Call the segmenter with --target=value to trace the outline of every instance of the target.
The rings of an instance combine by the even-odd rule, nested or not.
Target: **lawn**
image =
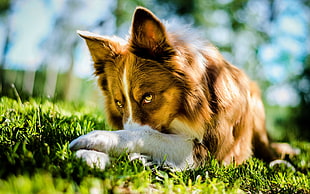
[[[281,165],[271,169],[266,163],[254,158],[239,166],[222,166],[215,160],[211,160],[202,167],[181,172],[175,172],[163,167],[154,166],[144,167],[140,161],[129,161],[126,154],[112,160],[110,166],[103,171],[89,168],[83,161],[75,158],[73,153],[68,149],[69,142],[75,138],[92,130],[109,129],[105,122],[99,106],[74,103],[54,102],[39,99],[22,102],[3,97],[0,100],[0,193],[152,193],[272,193],[310,193],[310,143],[306,142],[294,141],[290,143],[301,150],[301,154],[289,160],[295,167],[295,169]]]

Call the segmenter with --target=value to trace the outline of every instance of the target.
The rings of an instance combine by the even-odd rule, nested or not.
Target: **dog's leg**
[[[110,163],[110,159],[108,155],[104,153],[92,150],[89,150],[81,149],[76,152],[76,157],[81,158],[86,162],[89,166],[94,168],[95,167],[102,169],[104,169]]]
[[[139,153],[148,155],[156,162],[161,162],[165,160],[166,164],[178,169],[183,169],[194,165],[193,156],[193,141],[187,138],[179,135],[161,133],[146,126],[137,126],[136,128],[116,131],[93,131],[74,140],[70,143],[70,150],[93,150],[105,153],[118,155],[125,151],[129,153]],[[88,158],[87,154],[86,156],[81,158]]]
[[[255,156],[263,159],[267,162],[271,162],[278,159],[284,159],[285,155],[293,156],[299,153],[299,150],[292,148],[289,144],[283,143],[270,143],[265,124],[265,116],[263,104],[261,100],[259,90],[256,84],[252,83],[252,96],[250,106],[251,104],[251,110],[253,121],[253,145]],[[251,117],[246,117],[249,119]]]
[[[276,159],[276,155],[272,148],[270,146],[269,138],[267,132],[265,124],[265,114],[263,102],[262,103],[260,91],[256,83],[252,82],[250,86],[251,86],[251,97],[247,100],[249,100],[249,112],[246,119],[250,120],[252,123],[252,127],[248,128],[253,130],[253,135],[252,140],[254,155],[259,158],[265,160],[263,161],[269,162]]]

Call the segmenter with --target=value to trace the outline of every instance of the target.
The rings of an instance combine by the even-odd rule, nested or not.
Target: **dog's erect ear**
[[[172,48],[168,40],[165,27],[162,23],[152,12],[147,9],[142,7],[138,7],[135,11],[133,18],[131,30],[130,45],[133,53],[141,57],[154,59],[159,61],[162,57],[166,58],[170,56],[174,53]]]
[[[96,75],[103,73],[104,67],[104,65],[108,62],[112,60],[114,60],[115,57],[121,53],[122,47],[121,40],[116,38],[117,37],[110,37],[102,36],[86,31],[77,31],[77,32],[81,37],[85,39],[91,55],[94,62],[95,74]]]

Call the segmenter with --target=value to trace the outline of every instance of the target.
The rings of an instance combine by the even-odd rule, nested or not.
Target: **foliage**
[[[0,3],[0,15],[5,12],[10,8],[10,0],[2,0]]]
[[[283,165],[276,168],[271,168],[266,164],[254,158],[239,166],[232,165],[225,167],[221,165],[215,160],[210,161],[200,168],[179,172],[175,172],[164,167],[145,167],[138,161],[129,161],[126,154],[112,160],[111,165],[105,170],[91,169],[82,161],[74,157],[74,153],[68,149],[68,143],[73,139],[92,130],[103,129],[109,129],[106,125],[101,111],[94,105],[58,102],[53,103],[47,100],[37,99],[21,102],[4,97],[0,101],[0,193],[55,193],[59,192],[68,193],[115,193],[144,193],[148,192],[161,193],[229,193],[257,192],[270,193],[310,193],[310,153],[310,144],[305,142],[297,142],[293,144],[301,149],[301,154],[289,161],[295,166],[296,171]]]
[[[305,139],[309,140],[310,138],[310,122],[309,118],[310,102],[310,53],[305,60],[304,65],[304,70],[301,74],[301,75],[297,76],[293,82],[293,83],[299,94],[300,98],[300,103],[298,107],[292,108],[290,117],[296,128],[298,128],[299,133],[302,138]]]
[[[46,80],[46,75],[47,73],[46,68],[42,68],[40,71],[32,72],[34,76],[33,88],[31,91],[27,91],[23,90],[29,84],[25,80],[29,72],[20,70],[3,70],[4,77],[8,83],[13,83],[6,85],[5,91],[0,92],[0,96],[5,96],[16,99],[20,98],[23,99],[28,99],[32,97],[37,98],[42,98],[47,97],[53,100],[58,100],[63,99],[66,93],[70,93],[71,98],[66,100],[71,101],[94,101],[99,102],[98,97],[100,92],[95,85],[93,79],[84,79],[77,77],[72,78],[71,88],[65,90],[65,86],[64,84],[67,80],[67,74],[59,73],[57,76],[57,82],[55,85],[55,93],[51,96],[46,96],[45,91],[50,87],[45,84]],[[76,90],[84,91],[79,94]]]

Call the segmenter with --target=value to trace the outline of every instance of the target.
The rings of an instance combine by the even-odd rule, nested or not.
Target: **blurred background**
[[[201,32],[203,36],[218,47],[227,60],[246,71],[261,87],[267,115],[267,126],[274,139],[287,141],[294,140],[310,140],[310,0],[304,0],[90,0],[0,0],[0,96],[8,96],[12,98],[26,100],[31,97],[78,102],[92,102],[96,103],[102,100],[93,75],[92,63],[84,41],[76,34],[76,30],[86,30],[104,35],[117,35],[125,38],[128,33],[132,14],[136,6],[144,6],[150,9],[160,18],[169,21],[176,21],[182,25],[189,24]]]

